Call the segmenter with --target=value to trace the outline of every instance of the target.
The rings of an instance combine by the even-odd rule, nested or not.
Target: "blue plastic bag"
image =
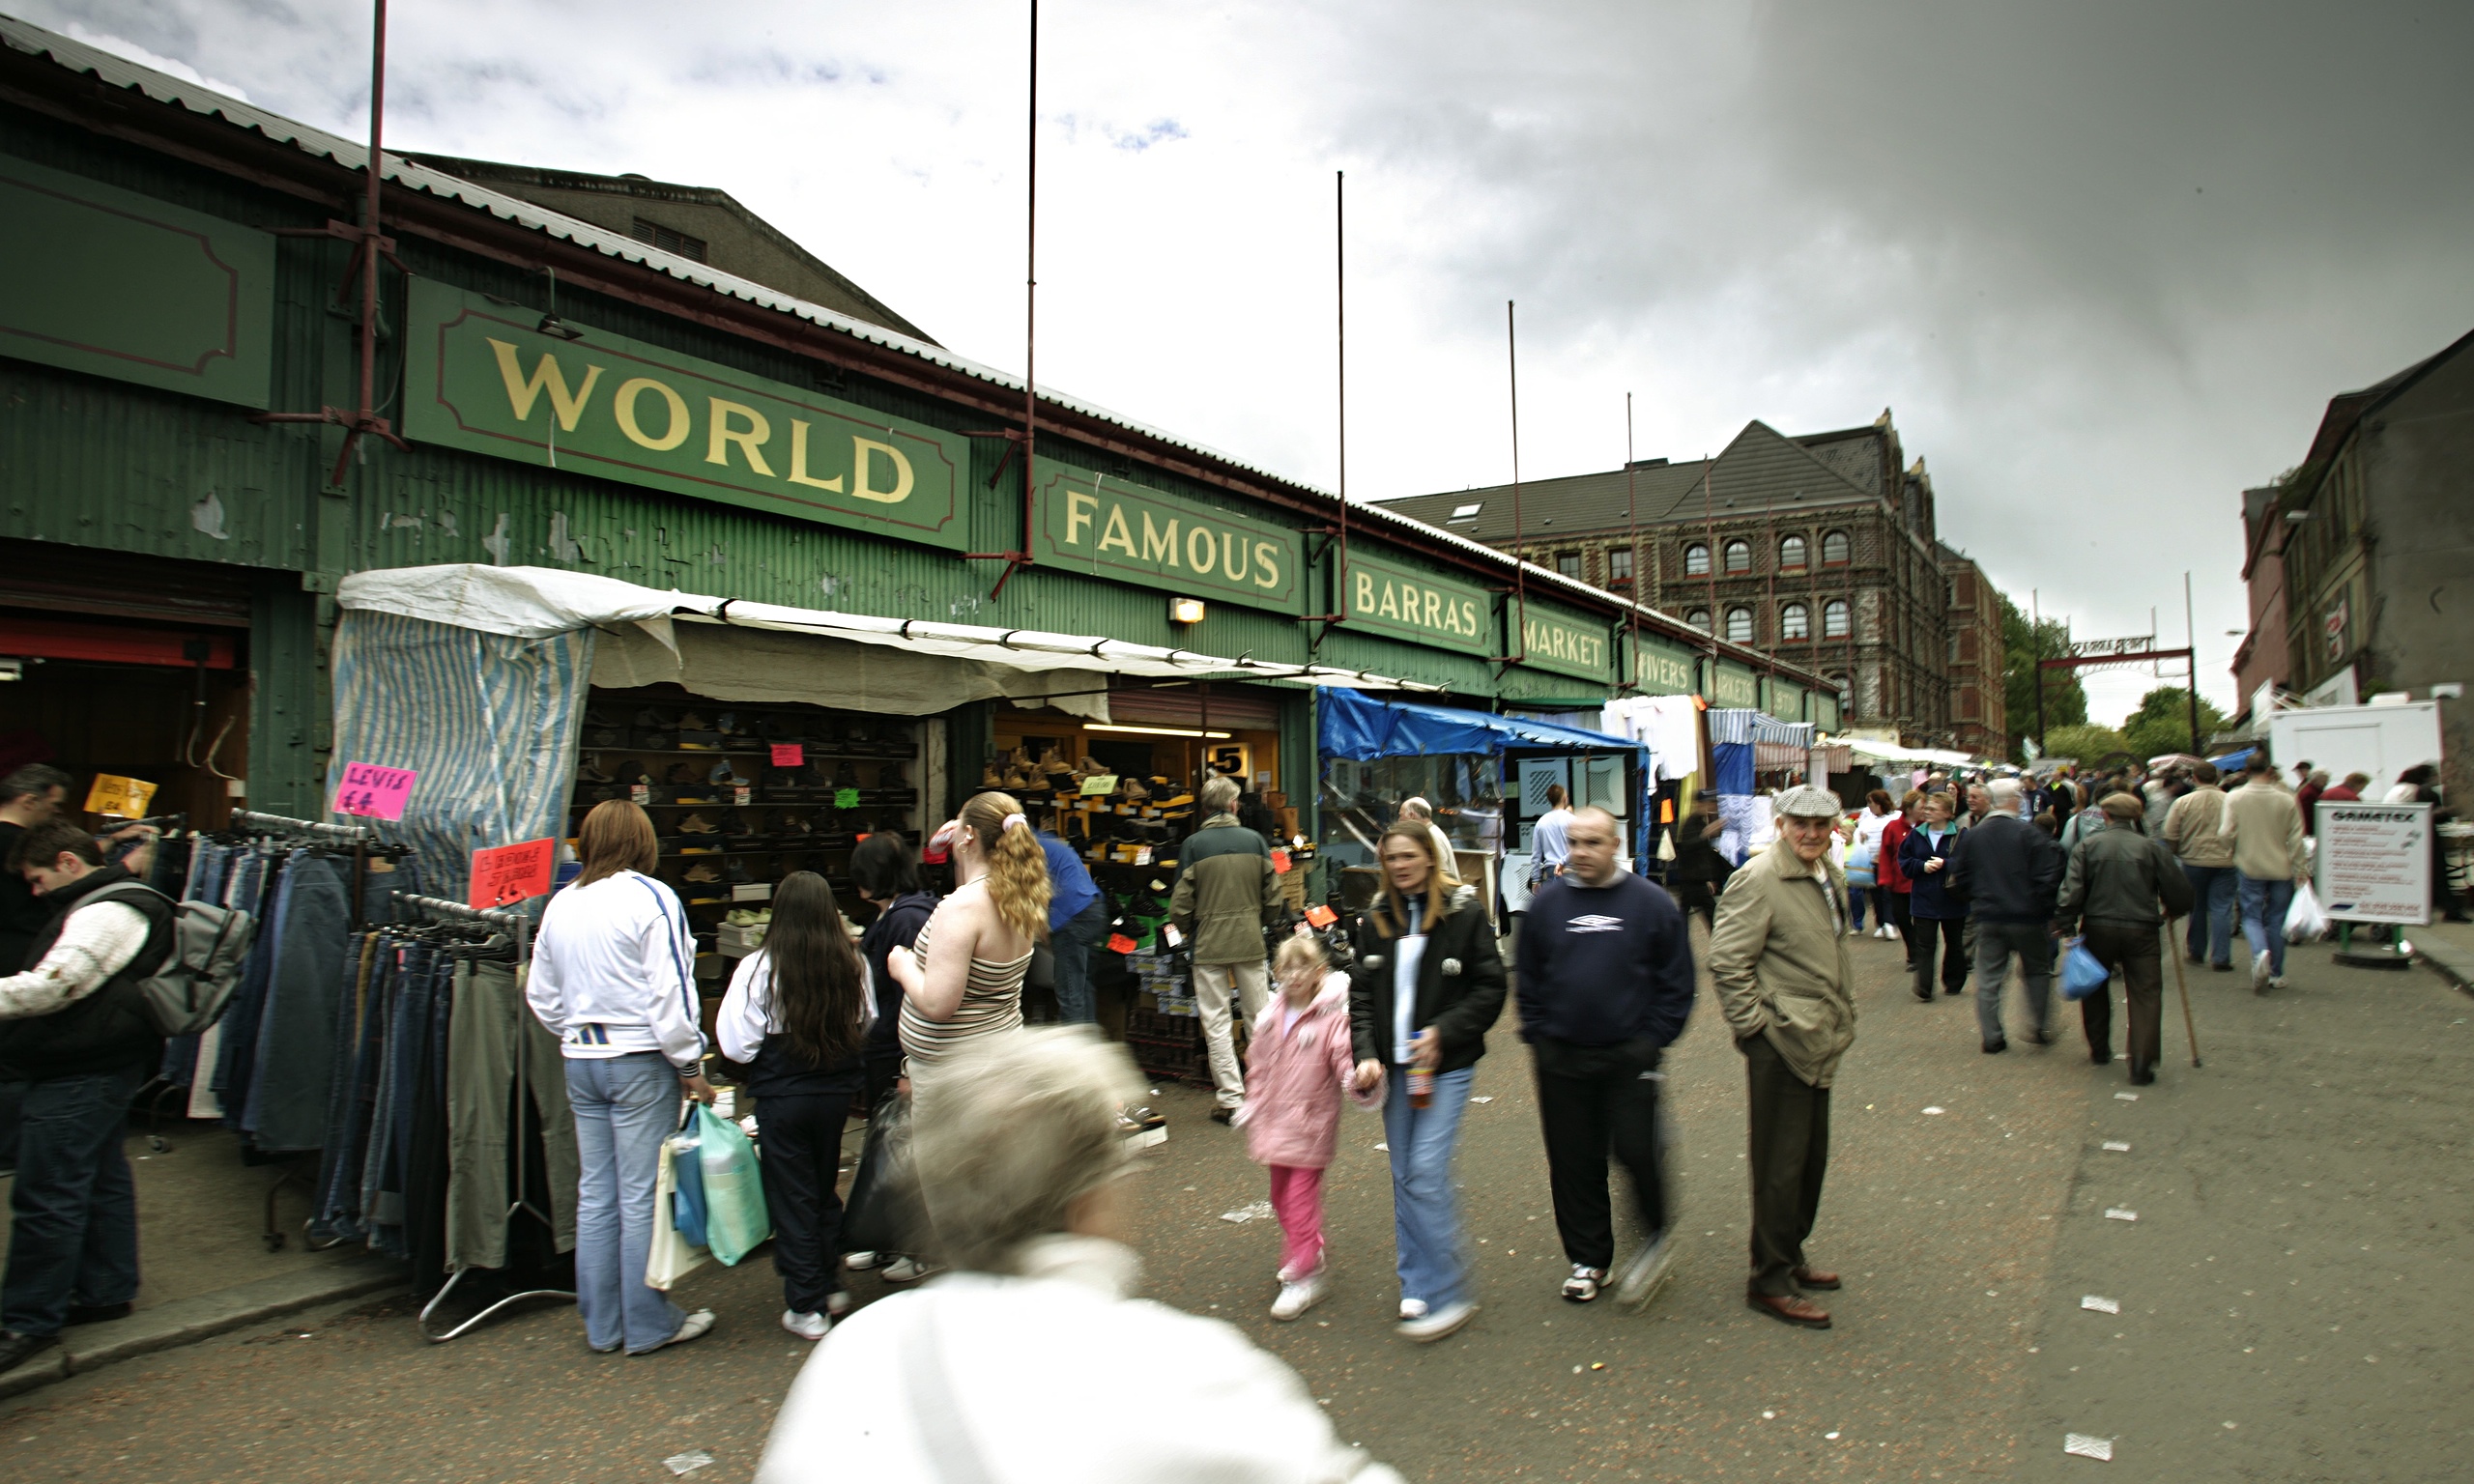
[[[772,1236],[755,1146],[738,1127],[699,1102],[695,1112],[706,1245],[715,1258],[731,1267]]]
[[[2067,941],[2062,967],[2061,983],[2062,994],[2067,1000],[2078,1001],[2104,990],[2110,980],[2110,970],[2086,947],[2084,937],[2074,937]]]
[[[674,1180],[673,1223],[679,1236],[691,1246],[708,1246],[706,1204],[700,1154],[700,1125],[691,1113],[682,1119],[680,1130],[670,1139]]]

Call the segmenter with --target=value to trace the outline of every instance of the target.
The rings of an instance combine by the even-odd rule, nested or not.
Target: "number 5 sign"
[[[392,821],[401,820],[413,786],[418,776],[417,772],[356,762],[346,764],[333,803],[333,813],[370,817]]]
[[[501,909],[547,893],[551,888],[554,865],[554,841],[548,838],[473,852],[469,905],[480,910]]]

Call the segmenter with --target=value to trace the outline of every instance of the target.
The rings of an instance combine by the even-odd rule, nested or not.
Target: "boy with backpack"
[[[139,1279],[134,1186],[122,1144],[127,1106],[161,1055],[162,1037],[209,1024],[229,995],[250,933],[247,916],[195,903],[179,906],[135,879],[125,866],[106,863],[93,836],[58,818],[25,831],[6,867],[59,908],[33,939],[23,969],[0,978],[0,1079],[24,1084],[17,1167],[11,1198],[13,1225],[5,1276],[0,1279],[0,1374],[57,1345],[64,1326],[115,1320],[130,1312]]]

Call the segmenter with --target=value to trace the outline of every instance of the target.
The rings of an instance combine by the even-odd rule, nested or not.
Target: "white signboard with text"
[[[2333,921],[2421,926],[2429,922],[2431,806],[2321,802],[2316,807],[2316,894]]]

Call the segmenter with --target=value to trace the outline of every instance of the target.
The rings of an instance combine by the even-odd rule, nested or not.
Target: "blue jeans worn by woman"
[[[1410,1105],[1405,1068],[1390,1068],[1383,1116],[1394,1179],[1397,1268],[1403,1299],[1420,1299],[1436,1311],[1469,1298],[1468,1277],[1452,1178],[1452,1164],[1458,1129],[1474,1081],[1474,1067],[1437,1075],[1430,1106],[1419,1110]]]
[[[2285,923],[2294,891],[2291,879],[2254,878],[2247,875],[2238,876],[2242,928],[2255,956],[2268,954],[2271,977],[2284,977],[2286,953]]]
[[[604,1059],[569,1059],[564,1063],[568,1093],[575,1119],[581,1170],[575,1257],[578,1300],[590,1348],[639,1353],[658,1348],[678,1332],[685,1313],[644,1280],[650,1248],[660,1145],[679,1127],[682,1105],[679,1073],[656,1051]]]

